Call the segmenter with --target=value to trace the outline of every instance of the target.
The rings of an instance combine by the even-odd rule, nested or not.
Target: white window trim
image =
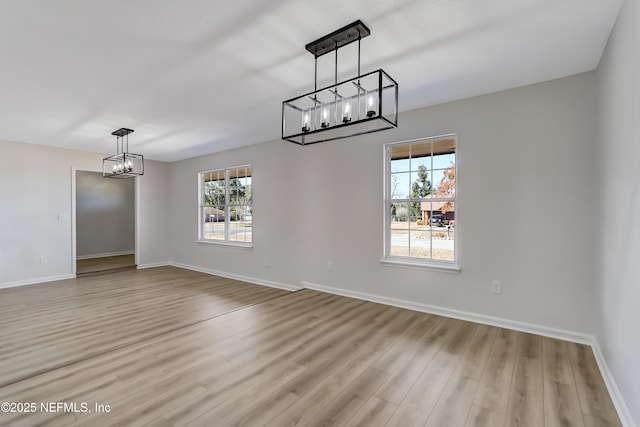
[[[230,171],[234,169],[251,168],[252,172],[252,192],[253,190],[253,166],[250,164],[236,166],[202,171],[197,173],[198,183],[198,234],[197,243],[212,245],[225,246],[246,249],[253,249],[253,232],[252,234],[252,242],[232,241],[229,240],[229,235],[230,229],[228,221],[230,217]],[[225,239],[207,239],[203,237],[204,233],[204,227],[205,223],[202,216],[203,214],[204,200],[203,175],[208,173],[224,171],[225,175]],[[251,205],[253,214],[253,202]]]
[[[401,267],[411,269],[431,270],[449,273],[459,273],[461,270],[457,263],[440,263],[436,260],[427,260],[418,258],[404,257],[390,257],[379,260],[384,265]]]
[[[201,244],[232,247],[240,249],[253,249],[253,243],[242,242],[228,241],[208,239],[199,239],[195,242]]]
[[[455,208],[456,227],[458,227],[458,220],[460,212],[459,192],[458,187],[459,178],[458,173],[459,158],[458,157],[458,137],[456,133],[449,133],[440,135],[393,142],[384,144],[383,149],[383,208],[383,255],[380,263],[386,266],[390,266],[415,269],[441,271],[451,273],[459,273],[461,270],[459,248],[460,244],[459,229],[456,229],[456,234],[454,238],[454,261],[452,262],[421,258],[393,256],[389,255],[391,238],[391,217],[388,213],[388,206],[390,202],[391,175],[390,164],[390,147],[397,145],[408,144],[446,138],[453,138],[455,142],[456,175]]]

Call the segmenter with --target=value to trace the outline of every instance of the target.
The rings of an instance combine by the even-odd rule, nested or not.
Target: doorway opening
[[[80,170],[74,170],[75,189],[74,202],[75,207],[73,211],[75,236],[74,243],[74,271],[77,276],[123,270],[136,268],[136,191],[134,179],[105,179],[100,172]]]

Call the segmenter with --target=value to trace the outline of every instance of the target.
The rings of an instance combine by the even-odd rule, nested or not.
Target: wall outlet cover
[[[501,294],[502,292],[502,282],[498,280],[493,280],[491,284],[491,292],[495,294]]]

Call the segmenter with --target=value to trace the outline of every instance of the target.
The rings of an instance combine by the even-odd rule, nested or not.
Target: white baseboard
[[[196,266],[175,262],[171,262],[168,264],[177,267],[200,272],[232,279],[261,285],[285,290],[292,291],[296,291],[302,289],[302,287],[298,287],[291,285],[245,276]]]
[[[76,259],[79,260],[85,259],[100,258],[116,256],[127,255],[132,255],[136,252],[132,251],[124,251],[120,252],[114,252],[106,253],[94,254],[77,256]]]
[[[480,314],[473,313],[383,296],[321,285],[314,283],[302,281],[302,287],[328,293],[364,300],[437,315],[514,330],[591,346],[602,376],[622,423],[626,427],[636,427],[629,410],[617,385],[614,378],[609,369],[603,354],[594,335],[559,329]]]
[[[76,277],[74,274],[64,274],[66,275],[51,276],[17,281],[0,283],[0,289],[7,288],[22,286],[45,283],[48,282],[64,280],[73,279]]]
[[[170,261],[165,261],[163,262],[159,262],[137,265],[137,269],[143,269],[159,267],[168,266],[172,265]]]
[[[595,358],[600,370],[602,376],[621,421],[623,426],[628,427],[637,427],[633,419],[630,411],[625,401],[609,368],[603,353],[595,336],[591,345]]]
[[[355,291],[348,290],[326,286],[304,281],[302,281],[302,285],[306,288],[368,301],[374,302],[447,317],[505,328],[573,342],[590,345],[593,341],[593,335],[553,328],[506,319],[463,311],[432,305]]]

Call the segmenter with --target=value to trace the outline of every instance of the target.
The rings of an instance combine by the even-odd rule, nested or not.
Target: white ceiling
[[[130,150],[155,160],[171,161],[280,138],[281,101],[313,90],[313,56],[304,49],[305,44],[359,18],[371,29],[371,36],[362,40],[362,72],[383,68],[400,84],[400,111],[412,109],[557,78],[595,69],[623,0],[251,0],[98,0],[1,0],[0,7],[0,139],[48,145],[113,154],[116,140],[109,133],[121,127],[136,129],[130,138]],[[340,80],[356,76],[355,44],[339,50]],[[333,80],[333,54],[319,58],[319,86]]]

